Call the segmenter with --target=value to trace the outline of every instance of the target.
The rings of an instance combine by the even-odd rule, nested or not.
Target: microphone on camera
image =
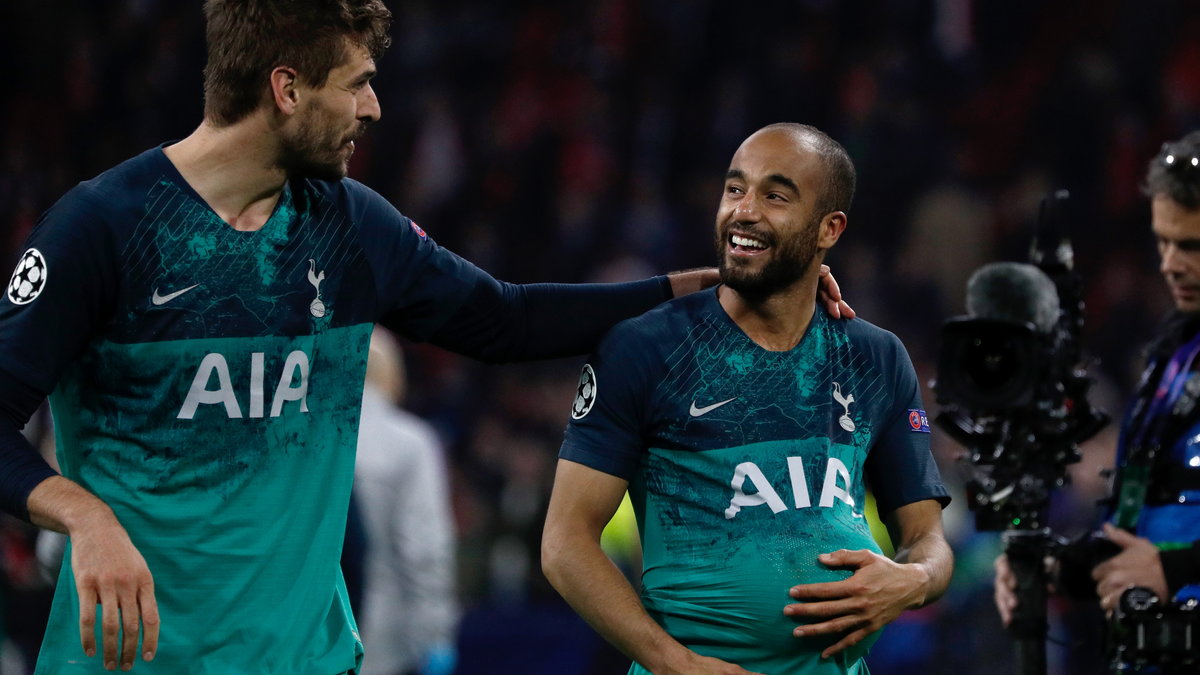
[[[1039,333],[1048,334],[1054,331],[1059,319],[1060,311],[1059,296],[1054,282],[1037,267],[1031,264],[1007,262],[998,262],[985,265],[972,274],[967,284],[967,309],[971,317],[1033,324]]]

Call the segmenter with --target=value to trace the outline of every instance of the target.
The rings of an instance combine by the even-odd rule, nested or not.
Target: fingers
[[[816,602],[788,604],[784,609],[784,613],[793,618],[818,617],[839,617],[829,621],[801,626],[794,629],[794,634],[798,637],[804,635],[832,632],[846,628],[840,625],[833,625],[840,621],[848,621],[852,625],[859,620],[851,616],[863,609],[863,602],[851,599],[836,601]]]
[[[120,615],[118,597],[115,587],[111,585],[102,585],[100,589],[101,617],[101,632],[103,659],[105,670],[115,670],[118,647],[118,640],[120,624]]]
[[[857,644],[867,637],[871,631],[866,629],[861,629],[850,634],[835,644],[823,651],[821,655],[823,659],[827,659]]]
[[[1105,611],[1106,615],[1110,615],[1117,606],[1121,596],[1126,591],[1135,587],[1131,584],[1122,585],[1116,584],[1101,584],[1097,589],[1097,593],[1100,599],[1100,606]]]
[[[96,607],[99,600],[93,589],[78,584],[77,588],[80,608],[80,619],[79,623],[81,643],[85,654],[89,657],[93,657],[96,652],[95,630],[96,614]]]
[[[827,265],[821,264],[819,274],[819,285],[821,290],[825,292],[827,296],[834,300],[842,300],[840,288],[835,278]]]
[[[120,667],[127,671],[132,668],[136,655],[138,643],[138,637],[140,630],[140,613],[135,593],[130,593],[128,597],[123,597],[121,615],[122,633]]]
[[[843,549],[832,552],[820,554],[817,559],[823,564],[829,567],[860,567],[874,560],[876,555],[871,552],[864,549],[856,550],[848,550]]]
[[[827,312],[831,317],[849,319],[856,317],[856,313],[853,309],[843,298],[839,286],[828,265],[822,264],[819,268],[819,280],[818,295],[825,307]]]
[[[1011,624],[1012,614],[1015,609],[1017,602],[1015,593],[1016,579],[1005,555],[1001,555],[996,558],[994,565],[995,570],[994,589],[994,602],[1004,626]]]
[[[856,312],[850,305],[843,300],[838,303],[840,318],[851,319],[856,317]]]
[[[1103,531],[1108,539],[1119,546],[1123,549],[1137,543],[1139,539],[1137,536],[1125,530],[1115,527],[1111,523],[1103,523]]]
[[[799,599],[805,598],[810,599],[833,599],[846,597],[850,592],[844,580],[837,582],[827,582],[797,585],[789,589],[789,594],[792,598]],[[791,607],[796,605],[788,605]]]
[[[159,633],[159,618],[152,579],[146,570],[142,579],[136,583],[129,579],[98,580],[87,573],[77,575],[77,589],[80,600],[79,624],[81,644],[86,655],[91,658],[97,654],[96,633],[98,611],[103,667],[108,670],[131,670],[137,657],[138,637],[142,634],[143,649],[142,656],[145,661],[152,660],[157,650]]]
[[[157,650],[160,624],[155,595],[153,581],[148,578],[138,589],[138,601],[141,613],[143,634],[142,639],[142,658],[148,662],[153,660]]]

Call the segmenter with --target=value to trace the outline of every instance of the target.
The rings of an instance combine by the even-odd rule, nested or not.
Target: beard
[[[788,288],[804,277],[816,259],[820,216],[810,220],[793,236],[781,242],[766,233],[749,230],[748,234],[763,241],[769,245],[768,255],[772,256],[756,272],[746,262],[732,260],[727,251],[728,233],[718,233],[716,244],[718,259],[718,269],[721,282],[752,303],[759,303]]]
[[[294,135],[283,140],[280,157],[280,164],[288,175],[292,176],[334,181],[343,179],[347,176],[349,156],[344,154],[343,148],[346,142],[360,138],[365,131],[366,123],[361,121],[352,133],[345,135],[334,129],[323,125],[319,115],[310,113],[302,122]]]

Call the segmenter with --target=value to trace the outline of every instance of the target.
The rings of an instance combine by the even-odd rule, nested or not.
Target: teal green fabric
[[[805,441],[776,441],[697,453],[650,448],[646,471],[630,487],[642,534],[644,565],[641,596],[648,613],[671,635],[701,654],[721,657],[752,671],[771,674],[867,672],[848,669],[868,651],[877,633],[834,659],[821,660],[818,654],[836,640],[829,637],[793,638],[791,632],[798,622],[782,613],[784,606],[794,601],[786,593],[792,585],[843,580],[850,572],[830,569],[816,561],[819,554],[844,548],[880,551],[862,514],[865,498],[861,474],[865,451],[852,445],[826,445],[825,438]],[[770,503],[741,507],[730,518],[731,492],[727,467],[752,461],[766,481],[761,485],[749,476],[741,486],[743,493],[761,495],[771,490],[785,510],[775,514]],[[810,505],[798,508],[788,457],[801,458]],[[854,478],[848,484],[836,468],[828,470],[830,456],[842,462]],[[832,494],[841,489],[853,497],[854,507]],[[827,481],[832,505],[820,506]],[[726,518],[704,518],[716,508],[726,513]]]
[[[206,339],[130,345],[100,344],[66,374],[52,398],[62,471],[108,502],[146,559],[157,586],[171,591],[159,594],[162,629],[158,661],[138,665],[139,672],[190,673],[202,655],[209,665],[204,672],[236,672],[265,646],[277,653],[292,654],[293,673],[334,673],[361,654],[341,583],[334,585],[346,513],[344,508],[351,482],[362,380],[371,325],[365,324],[302,337]],[[202,362],[209,354],[219,354],[226,363],[238,418],[224,402],[199,404],[192,419],[161,419],[161,403],[179,389],[188,390],[196,371],[176,365]],[[77,625],[78,601],[68,556],[56,597],[41,661],[69,664],[83,656],[76,635],[59,624]],[[209,391],[221,391],[224,378],[218,366],[201,385]],[[312,640],[320,634],[347,646],[341,655]],[[296,625],[299,618],[342,627],[330,634],[323,625]],[[334,654],[336,663],[313,662],[312,654]],[[276,403],[275,398],[298,395],[306,379],[305,397]],[[282,369],[290,354],[292,358],[291,373]],[[120,374],[119,391],[111,390]],[[261,377],[253,366],[261,361]]]
[[[305,336],[189,340],[129,345],[100,343],[69,371],[52,397],[62,471],[108,502],[146,559],[157,586],[162,627],[158,659],[135,665],[140,673],[249,673],[264,649],[283,657],[287,673],[328,675],[354,667],[362,653],[340,576],[339,560],[352,472],[370,323]],[[78,638],[78,600],[68,555],[55,599],[38,673],[97,672],[99,659],[84,659]],[[239,417],[223,402],[198,404],[192,419],[162,419],[162,402],[189,388],[197,370],[179,364],[199,364],[210,354],[222,355]],[[200,385],[210,392],[221,392],[224,375],[214,366]],[[302,392],[303,361],[308,362],[305,397],[277,402]]]

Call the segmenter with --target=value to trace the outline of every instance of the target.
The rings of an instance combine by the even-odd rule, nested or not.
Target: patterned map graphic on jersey
[[[261,229],[250,233],[232,229],[207,206],[166,178],[158,180],[147,196],[146,212],[121,254],[131,286],[148,289],[144,297],[129,298],[129,319],[145,314],[158,319],[160,339],[237,335],[263,335],[284,332],[303,333],[330,327],[336,307],[333,299],[344,278],[331,270],[360,270],[367,265],[354,229],[345,226],[344,217],[318,200],[314,208],[298,210],[290,185],[285,187],[274,213]],[[140,341],[137,335],[112,336],[120,342]],[[319,297],[320,313],[310,310]]]
[[[851,345],[846,334],[821,312],[816,313],[809,331],[797,347],[787,352],[765,351],[723,317],[708,315],[700,321],[667,359],[668,375],[657,388],[656,397],[664,401],[718,402],[737,396],[736,400],[700,417],[681,418],[662,432],[662,441],[670,446],[680,443],[681,447],[720,447],[735,439],[736,444],[753,443],[787,437],[830,436],[859,447],[868,447],[875,421],[863,412],[889,399],[888,381]],[[833,396],[835,382],[855,399],[847,411]],[[836,421],[845,413],[854,421],[854,432],[845,432]],[[715,435],[708,432],[718,423],[722,432]]]
[[[796,621],[781,614],[791,585],[845,580],[851,571],[827,568],[818,561],[819,554],[845,548],[880,551],[862,514],[865,502],[864,467],[875,429],[895,407],[889,381],[851,343],[842,326],[818,312],[799,346],[783,353],[763,350],[722,314],[703,315],[666,359],[666,373],[652,398],[659,411],[646,457],[631,490],[640,521],[644,550],[643,601],[650,612],[671,634],[702,653],[712,644],[714,653],[758,672],[842,673],[867,650],[875,638],[864,641],[841,659],[820,661],[818,652],[833,642],[825,637],[798,640],[790,635]]]
[[[172,589],[158,598],[162,629],[158,659],[137,667],[152,673],[191,672],[194,649],[208,655],[229,644],[278,645],[290,634],[319,635],[324,631],[347,644],[355,644],[347,611],[332,609],[340,602],[329,582],[336,574],[351,481],[370,323],[305,336],[182,340],[129,345],[101,341],[65,374],[52,398],[62,472],[105,499],[142,551],[158,586]],[[63,665],[79,658],[78,615],[76,592],[68,563],[59,589],[42,660]],[[258,613],[253,629],[216,620],[248,604]],[[196,378],[210,401],[198,403],[191,418],[179,418]],[[288,658],[305,665],[310,657],[298,652]],[[201,362],[216,363],[215,353],[224,366],[201,369]]]

